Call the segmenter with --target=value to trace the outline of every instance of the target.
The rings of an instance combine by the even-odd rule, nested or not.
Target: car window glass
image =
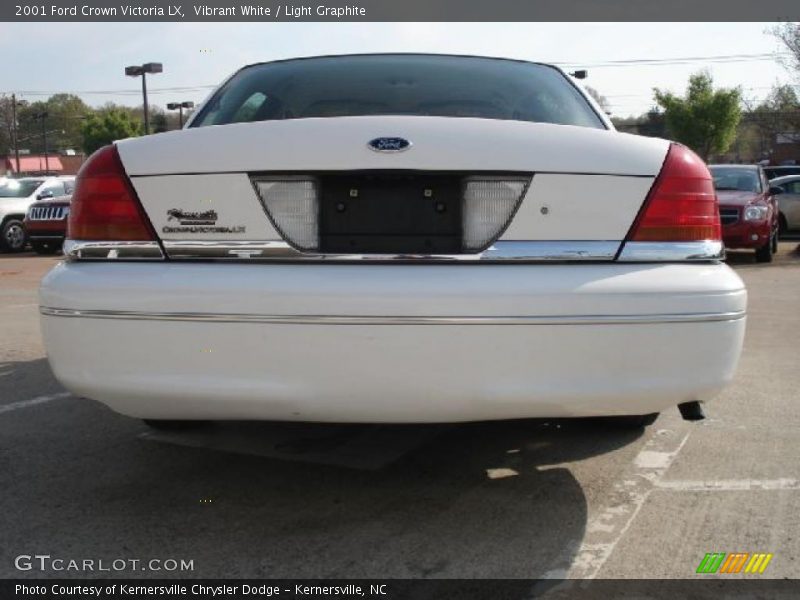
[[[759,174],[755,171],[751,169],[740,169],[729,167],[716,167],[711,169],[714,182],[715,189],[719,191],[730,191],[761,192],[761,184]]]
[[[548,66],[518,61],[486,58],[427,55],[364,55],[302,59],[255,65],[242,69],[220,88],[201,110],[191,127],[226,124],[236,122],[348,116],[401,115],[484,118],[565,124],[599,128],[605,127],[599,116],[580,92],[561,71]]]
[[[795,194],[800,194],[800,181],[792,181],[794,182],[789,182],[781,186],[785,191],[786,193]]]
[[[41,184],[43,180],[15,180],[11,179],[1,186],[0,187],[0,198],[4,197],[11,198],[25,198],[34,193]]]
[[[64,185],[60,180],[55,182],[51,182],[44,186],[39,190],[38,194],[42,194],[48,192],[52,192],[52,196],[59,196],[65,194]]]

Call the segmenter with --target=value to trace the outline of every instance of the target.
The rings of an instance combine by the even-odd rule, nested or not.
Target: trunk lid
[[[330,196],[331,182],[343,177],[371,177],[371,184],[364,183],[376,204],[364,205],[363,219],[348,213],[352,230],[326,219],[331,212],[321,214],[320,222],[341,238],[330,245],[343,252],[355,234],[385,240],[394,235],[391,247],[403,253],[404,236],[410,242],[406,252],[415,253],[424,248],[452,250],[457,227],[422,215],[417,209],[401,210],[404,189],[431,191],[419,182],[437,176],[451,177],[443,188],[452,196],[452,187],[475,175],[529,179],[511,220],[498,228],[499,240],[609,241],[622,243],[670,149],[667,141],[584,127],[486,119],[404,116],[369,116],[268,121],[196,128],[117,142],[121,160],[160,238],[181,243],[220,241],[276,241],[283,240],[253,182],[257,177],[310,175],[322,186],[321,197]],[[401,138],[411,143],[404,151],[378,152],[369,146],[370,141],[380,137]],[[414,182],[392,183],[399,175],[418,178]],[[360,247],[365,253],[385,247],[379,243]],[[358,184],[349,191],[359,193]],[[438,231],[444,238],[433,239]]]

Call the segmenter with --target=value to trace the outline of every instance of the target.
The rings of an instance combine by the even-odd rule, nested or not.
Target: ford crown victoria
[[[65,259],[44,278],[40,293],[43,333],[54,374],[71,391],[157,425],[183,420],[236,419],[415,423],[538,417],[627,416],[641,424],[666,407],[710,399],[733,378],[745,331],[746,291],[739,277],[724,263],[717,199],[707,166],[687,148],[668,141],[617,133],[603,112],[567,74],[550,65],[481,57],[388,54],[308,58],[252,65],[241,69],[216,90],[181,131],[120,141],[97,151],[81,169],[72,203]]]

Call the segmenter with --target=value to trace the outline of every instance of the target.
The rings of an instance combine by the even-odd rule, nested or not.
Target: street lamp
[[[147,94],[146,81],[146,73],[154,74],[161,73],[163,70],[162,64],[152,62],[137,66],[129,66],[125,68],[125,75],[127,76],[136,77],[141,76],[142,80],[142,88],[144,108],[144,121],[145,135],[149,134],[149,118]]]
[[[16,170],[17,176],[19,175],[20,167],[19,138],[18,140],[19,130],[19,124],[17,120],[17,107],[25,106],[25,103],[16,99],[16,94],[12,93],[11,97],[12,117],[12,138],[16,163]]]
[[[183,126],[183,109],[190,109],[194,107],[194,102],[188,101],[178,103],[176,102],[166,104],[169,110],[179,110],[179,120],[180,128],[184,127]]]
[[[48,111],[43,111],[33,115],[33,119],[41,122],[42,135],[43,139],[44,150],[45,166],[45,174],[49,174],[49,165],[48,154],[47,139],[46,124],[45,122],[48,116]]]

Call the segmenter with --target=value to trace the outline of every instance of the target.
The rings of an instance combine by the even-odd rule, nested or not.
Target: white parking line
[[[659,489],[682,491],[747,491],[770,490],[800,490],[800,481],[792,478],[781,478],[772,480],[756,480],[752,479],[734,480],[700,481],[659,481],[655,484]]]
[[[558,578],[566,576],[572,578],[591,579],[596,577],[634,521],[650,495],[686,443],[689,437],[689,432],[681,438],[674,431],[661,429],[648,441],[618,482],[612,488],[610,498],[605,507],[588,520],[585,536],[577,551],[568,571],[552,571],[542,576],[546,578]]]
[[[0,405],[0,414],[2,414],[46,403],[71,396],[71,392],[61,392],[56,394],[40,396],[31,399],[9,403],[11,404]]]

